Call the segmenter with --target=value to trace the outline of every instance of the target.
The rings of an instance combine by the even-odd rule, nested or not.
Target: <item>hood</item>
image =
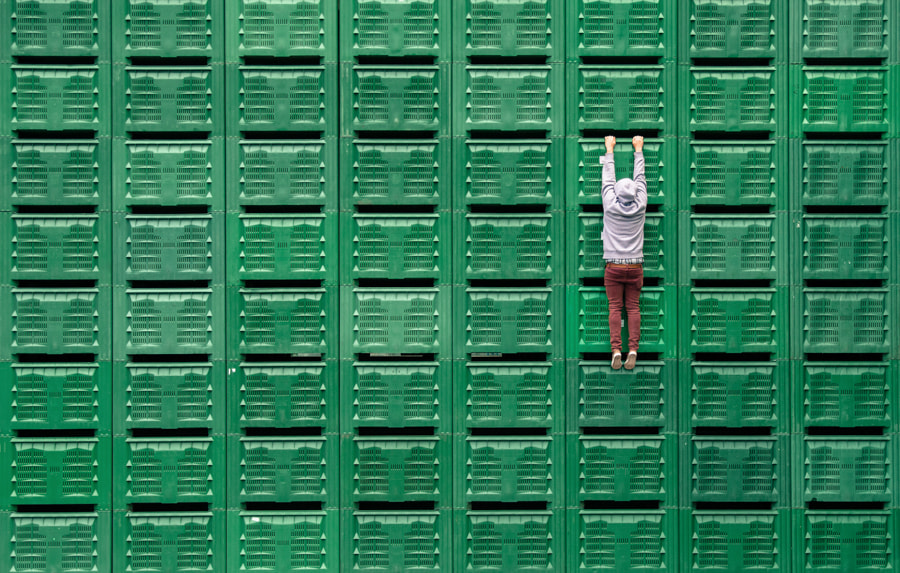
[[[626,205],[634,201],[636,196],[635,184],[633,180],[629,178],[622,178],[616,182],[614,189],[615,194],[620,204]]]

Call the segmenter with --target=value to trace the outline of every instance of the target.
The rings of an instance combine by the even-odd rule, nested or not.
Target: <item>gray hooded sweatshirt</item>
[[[602,197],[604,213],[602,237],[604,249],[604,260],[643,258],[644,226],[647,203],[647,189],[644,171],[644,154],[636,152],[634,156],[634,170],[633,179],[624,178],[617,181],[615,175],[614,154],[609,152],[604,156],[602,178]]]

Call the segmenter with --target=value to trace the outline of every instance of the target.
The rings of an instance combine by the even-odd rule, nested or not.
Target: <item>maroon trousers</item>
[[[643,268],[639,266],[630,266],[608,265],[605,269],[604,282],[609,308],[609,324],[611,348],[613,353],[622,351],[622,341],[621,334],[623,305],[627,315],[629,329],[628,351],[637,351],[640,337],[640,321],[639,298],[643,283]]]

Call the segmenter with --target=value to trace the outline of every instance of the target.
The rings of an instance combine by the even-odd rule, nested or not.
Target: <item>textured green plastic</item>
[[[461,387],[462,383],[452,384],[452,367],[448,361],[434,362],[360,362],[342,361],[341,390],[344,405],[340,410],[342,428],[373,427],[404,428],[419,427],[436,427],[438,432],[449,433],[451,429],[451,388]]]
[[[456,314],[466,320],[454,327],[457,343],[457,353],[475,354],[536,352],[556,354],[562,352],[561,343],[562,330],[560,304],[564,293],[561,289],[547,288],[467,288],[461,287],[457,289]]]
[[[783,339],[780,293],[772,288],[713,289],[707,288],[691,288],[690,293],[690,352],[716,352],[737,353],[774,352]]]
[[[786,249],[781,247],[788,242],[784,215],[722,215],[690,214],[689,240],[682,239],[680,243],[689,249],[689,276],[693,279],[726,279],[731,280],[774,279],[785,274],[787,266]]]
[[[690,58],[774,58],[779,53],[785,53],[787,49],[787,32],[786,11],[782,9],[787,3],[779,0],[690,0],[688,37],[681,38],[687,45]]]
[[[672,58],[675,54],[676,44],[673,32],[677,20],[676,16],[677,2],[670,0],[577,0],[567,3],[566,21],[571,27],[567,33],[567,59],[572,60],[582,57],[660,57]]]
[[[135,354],[212,354],[214,359],[222,359],[224,314],[222,292],[220,288],[192,289],[132,289],[116,288],[115,293],[116,323],[115,352],[118,357]]]
[[[54,505],[93,504],[99,509],[108,509],[110,505],[110,437],[95,438],[11,438],[4,449],[5,467],[9,468],[10,489],[4,491],[4,501],[7,506],[36,505]]]
[[[444,135],[449,134],[449,68],[445,65],[417,66],[370,66],[343,64],[341,74],[341,83],[344,87],[342,128],[345,135],[353,135],[357,131],[437,131]]]
[[[247,280],[322,280],[332,284],[336,283],[338,270],[337,218],[334,214],[311,213],[283,214],[229,213],[227,221],[229,238],[235,237],[239,248],[228,250],[228,283],[235,284]]]
[[[684,85],[680,89],[682,104],[679,108],[690,112],[682,113],[682,126],[686,123],[689,131],[720,131],[735,132],[758,131],[772,132],[786,127],[781,124],[782,106],[786,106],[786,96],[781,93],[783,86],[775,67],[748,68],[691,67],[685,69]]]
[[[660,131],[667,134],[675,129],[674,116],[674,66],[670,64],[646,66],[599,65],[581,65],[571,64],[566,68],[569,77],[568,100],[568,131],[579,130],[647,130]]]
[[[455,361],[454,394],[456,432],[462,433],[477,428],[548,428],[554,431],[562,427],[564,411],[563,401],[565,378],[564,366],[558,362],[523,363],[519,362],[494,362],[488,363]]]
[[[95,205],[108,211],[111,194],[110,176],[105,168],[111,161],[108,141],[86,139],[69,141],[28,139],[12,141],[9,147],[9,155],[2,154],[8,160],[6,175],[11,184],[5,188],[4,194],[0,199],[0,205],[7,211],[10,206],[31,205],[84,206]]]
[[[248,57],[288,58],[293,57],[319,57],[328,62],[336,61],[338,48],[337,33],[337,2],[326,0],[239,0],[225,3],[226,19],[225,49],[228,62],[234,63]]]
[[[430,213],[354,213],[345,215],[341,224],[342,246],[350,251],[342,255],[342,279],[345,283],[355,279],[379,278],[388,279],[401,277],[409,279],[418,278],[436,279],[440,285],[450,283],[452,241],[450,237],[450,213],[439,213]]]
[[[352,507],[351,503],[370,501],[393,502],[426,501],[434,502],[437,507],[449,507],[452,496],[452,469],[451,442],[448,436],[356,436],[343,438],[341,445],[341,475],[346,477],[343,482],[342,507]]]
[[[600,573],[612,570],[623,573],[660,573],[677,570],[678,524],[676,512],[661,510],[575,510],[570,512],[568,539],[572,540],[567,551],[568,570],[586,573]]]
[[[684,171],[687,178],[683,183],[682,197],[685,205],[717,205],[728,206],[737,205],[746,206],[771,205],[786,208],[788,197],[779,190],[787,178],[788,160],[783,143],[776,141],[735,142],[731,141],[686,141],[683,150],[683,163],[689,168]]]
[[[794,511],[797,534],[795,539],[802,544],[794,550],[795,562],[794,571],[806,573],[846,572],[859,570],[888,572],[894,569],[894,530],[896,517],[892,512],[856,510],[842,511],[815,511],[800,509]]]
[[[613,370],[608,362],[570,361],[566,385],[569,404],[567,412],[567,426],[570,432],[583,428],[611,427],[615,428],[638,427],[665,427],[673,424],[675,403],[675,363],[668,361],[639,360],[634,370]]]
[[[232,140],[229,144],[228,153],[230,158],[227,175],[229,209],[248,206],[268,208],[287,205],[324,205],[327,209],[336,210],[338,203],[338,151],[336,138],[321,140],[274,141],[260,140]]]
[[[109,571],[111,567],[112,546],[110,512],[71,513],[6,513],[1,515],[0,533],[4,542],[4,549],[0,554],[0,567],[4,572],[25,571],[72,571]]]
[[[530,66],[510,65],[500,67],[456,64],[454,68],[454,92],[455,132],[461,135],[469,131],[482,130],[544,130],[553,135],[563,135],[563,66],[559,65]],[[514,5],[514,1],[494,5],[507,7]]]
[[[225,367],[222,361],[204,363],[134,363],[116,362],[114,368],[116,394],[124,404],[119,403],[113,409],[116,435],[124,435],[131,429],[160,429],[209,428],[213,434],[224,434],[225,380]]]
[[[419,140],[361,140],[348,138],[343,142],[341,175],[344,188],[342,195],[342,208],[349,211],[356,205],[399,205],[411,203],[434,205],[444,209],[449,208],[453,188],[450,184],[451,164],[449,139]]]
[[[199,57],[217,59],[222,58],[223,12],[224,3],[213,0],[122,0],[113,4],[113,54],[116,62],[122,63],[136,57],[172,58],[177,57]]]
[[[887,279],[892,265],[889,265],[891,250],[888,217],[883,215],[803,215],[803,279]]]
[[[424,0],[413,2],[402,0],[341,0],[341,61],[350,61],[354,58],[373,56],[389,57],[428,56],[435,57],[440,61],[449,61],[451,41],[451,14],[462,9],[457,6],[455,11],[452,0]]]
[[[890,41],[896,41],[896,23],[891,21],[890,0],[847,0],[840,2],[826,2],[819,0],[802,0],[802,48],[801,55],[805,58],[887,58],[889,51]]]
[[[115,223],[116,284],[125,286],[127,281],[144,280],[210,280],[221,275],[224,268],[224,218],[221,214],[173,215],[139,215],[116,213]]]
[[[89,353],[98,354],[101,360],[108,359],[110,342],[109,331],[109,290],[105,288],[45,289],[12,288],[6,291],[11,317],[11,343],[9,347],[13,354],[66,354]]]
[[[802,411],[794,411],[804,426],[846,427],[890,426],[894,417],[893,409],[896,401],[895,379],[891,375],[888,364],[875,362],[829,363],[804,362],[802,384],[796,385],[795,398],[802,407]]]
[[[114,194],[113,202],[115,211],[126,211],[132,206],[174,207],[208,205],[215,211],[224,211],[225,199],[225,156],[221,139],[205,140],[157,141],[117,139],[114,145],[114,163],[122,168],[112,170]]]
[[[229,66],[227,79],[229,88],[238,95],[234,105],[228,104],[228,114],[229,128],[241,132],[267,131],[272,132],[310,131],[323,132],[329,135],[337,135],[337,123],[339,99],[337,92],[337,66],[333,64],[321,66]]]
[[[200,503],[209,504],[210,509],[224,509],[226,475],[224,438],[220,436],[207,437],[175,438],[132,438],[114,437],[114,452],[116,482],[113,490],[114,502],[116,509],[125,509],[128,504],[142,503],[151,504]]]
[[[450,569],[453,558],[461,553],[452,551],[451,511],[342,511],[342,565],[357,571],[366,572],[411,570],[416,571],[444,571]]]
[[[563,436],[461,436],[456,437],[453,470],[454,486],[458,493],[457,499],[466,504],[476,502],[548,502],[554,507],[563,502],[564,484],[564,463],[565,442]]]
[[[362,288],[342,287],[341,310],[343,314],[343,356],[348,359],[354,353],[417,353],[446,354],[449,358],[451,325],[450,304],[450,290],[446,287],[424,288]]]
[[[225,524],[225,512],[155,512],[141,513],[120,511],[115,513],[115,523],[113,534],[115,571],[133,571],[152,570],[188,572],[203,571],[225,571],[225,551],[226,547]]]
[[[568,353],[610,353],[609,318],[608,301],[604,287],[600,287],[569,287],[569,295],[567,301],[569,324],[567,342],[569,346]],[[646,352],[657,352],[666,357],[674,355],[676,334],[673,322],[674,312],[671,306],[675,299],[675,290],[671,287],[643,287],[640,298],[641,322],[640,349]],[[622,328],[623,351],[627,345],[628,335],[627,326]],[[627,323],[627,318],[623,311],[623,319]]]
[[[222,66],[184,67],[117,66],[113,74],[117,83],[114,127],[117,133],[132,132],[214,132],[221,135],[223,128],[221,116],[223,109]]]
[[[109,257],[112,249],[108,236],[110,229],[110,216],[104,213],[100,215],[94,214],[52,215],[34,215],[12,214],[8,220],[11,256],[7,260],[10,270],[10,277],[15,280],[93,280],[102,285],[109,285],[111,267]]]
[[[53,131],[81,130],[107,133],[110,111],[107,107],[109,95],[106,91],[110,89],[104,67],[80,65],[58,66],[44,65],[35,66],[15,65],[7,68],[10,80],[7,89],[11,99],[10,129],[15,130],[30,130]]]
[[[761,362],[757,363],[743,362],[692,362],[690,368],[690,390],[681,397],[680,412],[689,413],[690,428],[705,427],[734,428],[768,427],[785,431],[789,422],[789,413],[787,409],[789,386],[787,366],[780,362]]]
[[[676,462],[677,442],[674,434],[638,436],[632,435],[606,435],[568,435],[568,478],[567,483],[570,502],[599,501],[631,502],[640,501],[658,501],[664,506],[674,506],[677,498]]]
[[[886,142],[803,141],[801,145],[802,189],[800,199],[803,205],[886,205],[889,200],[889,188],[893,175],[889,167],[889,149]]]
[[[802,115],[795,115],[800,121],[800,128],[803,132],[868,133],[887,132],[889,128],[889,113],[894,113],[889,107],[888,69],[884,67],[823,67],[803,66],[801,72],[800,84],[802,91]]]
[[[857,288],[852,290],[840,289],[804,288],[803,293],[803,351],[814,353],[858,353],[863,352],[884,353],[890,350],[890,319],[891,299],[889,290],[885,288]]]
[[[465,61],[473,57],[486,57],[543,56],[553,62],[563,61],[565,22],[563,8],[564,2],[557,0],[459,0],[453,2],[454,36],[454,61]]]
[[[682,551],[683,570],[708,570],[735,573],[751,570],[784,570],[790,568],[790,560],[798,551],[792,546],[791,539],[790,513],[786,511],[697,511],[685,510],[684,539],[690,535],[690,551],[685,547]]]
[[[333,288],[288,288],[264,289],[230,288],[228,305],[232,326],[229,331],[230,353],[234,359],[240,354],[304,354],[329,357],[335,357],[337,350],[337,323],[337,291]]]
[[[454,233],[456,254],[454,258],[454,265],[461,281],[481,279],[505,280],[536,279],[550,280],[555,285],[563,282],[562,229],[564,219],[558,213],[515,214],[461,213],[456,215]]]
[[[105,57],[109,39],[107,29],[109,25],[109,3],[98,0],[16,0],[8,3],[3,15],[3,28],[4,42],[9,42],[9,54],[19,57]]]
[[[228,511],[228,562],[230,571],[249,570],[295,573],[314,570],[329,571],[338,570],[340,562],[339,539],[346,537],[339,534],[339,513],[335,511]]]
[[[243,503],[260,502],[319,502],[330,508],[338,506],[338,435],[327,436],[269,437],[228,436],[228,458],[229,507],[240,507]]]
[[[0,435],[9,435],[13,432],[23,430],[53,430],[63,433],[69,430],[93,430],[99,434],[111,433],[110,407],[111,377],[109,363],[88,363],[54,363],[50,364],[30,363],[5,363],[0,366],[0,376],[8,382],[4,386],[3,414],[0,420]]]
[[[788,497],[789,485],[785,475],[787,444],[784,438],[764,436],[740,437],[684,436],[688,446],[684,454],[681,475],[686,476],[690,470],[690,482],[683,480],[682,487],[689,490],[689,502],[762,502],[783,504]]]
[[[894,449],[888,436],[797,436],[801,443],[797,449],[794,459],[803,459],[802,467],[799,463],[793,464],[794,477],[797,481],[797,487],[802,487],[802,499],[806,502],[889,502],[893,501],[894,479]]]
[[[335,361],[293,363],[241,362],[228,369],[228,384],[235,399],[230,400],[228,413],[229,433],[239,434],[242,429],[254,427],[279,428],[316,427],[335,432],[338,424],[338,365]]]
[[[560,139],[516,141],[455,138],[453,163],[454,167],[454,207],[459,208],[464,205],[483,204],[496,205],[549,204],[556,208],[561,208],[564,197],[564,155],[563,143]]]
[[[604,276],[605,263],[602,237],[603,225],[603,213],[599,211],[569,213],[567,229],[569,236],[568,247],[576,249],[577,256],[573,258],[575,276],[583,278],[596,278]],[[675,245],[676,212],[646,212],[643,231],[644,235],[643,248],[644,268],[644,277],[662,278],[664,283],[674,284],[676,266],[673,259],[670,265],[670,253],[674,255]]]
[[[565,551],[562,545],[564,538],[564,513],[560,511],[470,511],[460,510],[455,512],[457,521],[454,537],[464,542],[464,550],[458,550],[457,571],[514,571],[549,572],[562,570]]]

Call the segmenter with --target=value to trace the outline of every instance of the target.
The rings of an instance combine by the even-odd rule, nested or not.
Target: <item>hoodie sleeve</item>
[[[634,170],[633,179],[635,186],[636,201],[641,208],[645,208],[648,202],[647,187],[644,170],[644,156],[642,152],[634,152]]]
[[[603,160],[602,181],[602,186],[601,193],[604,209],[607,209],[615,201],[615,185],[616,181],[614,159],[614,153],[606,153]]]

